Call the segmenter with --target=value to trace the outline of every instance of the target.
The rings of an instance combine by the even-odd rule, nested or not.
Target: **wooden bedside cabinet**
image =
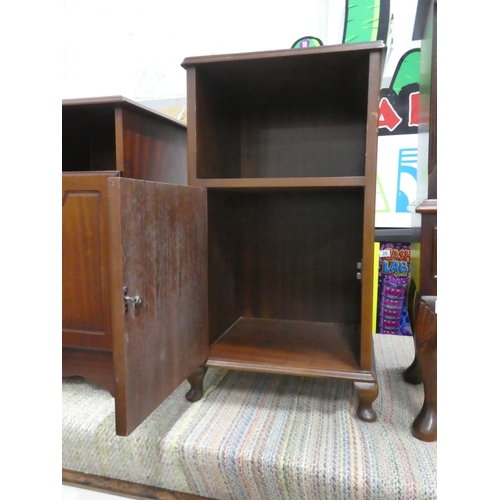
[[[367,422],[377,419],[372,404],[378,394],[372,347],[373,254],[378,112],[382,62],[385,48],[382,42],[187,58],[182,63],[187,72],[188,183],[208,190],[209,355],[188,398],[195,400],[202,396],[203,370],[209,367],[296,375],[334,377],[352,380],[360,398],[358,416]]]
[[[149,415],[207,356],[206,192],[202,189],[179,185],[186,182],[186,126],[121,97],[63,101],[62,250],[62,356],[63,376],[80,376],[109,390],[115,397],[117,435],[127,435]]]

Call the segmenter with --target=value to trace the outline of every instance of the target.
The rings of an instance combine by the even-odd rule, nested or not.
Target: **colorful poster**
[[[419,0],[346,0],[345,18],[343,43],[350,43],[383,40],[387,46],[379,104],[379,139],[377,173],[376,228],[409,228],[411,224],[411,213],[407,207],[416,199],[417,189],[418,130],[420,63],[420,35],[416,29]]]

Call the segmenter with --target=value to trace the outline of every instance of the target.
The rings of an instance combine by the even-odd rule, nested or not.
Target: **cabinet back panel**
[[[340,190],[282,191],[243,193],[224,193],[220,191],[209,191],[209,221],[218,219],[225,204],[225,224],[211,222],[209,226],[209,269],[211,318],[221,316],[213,312],[215,307],[223,307],[230,296],[233,300],[231,316],[227,318],[226,330],[240,315],[244,317],[345,323],[359,323],[361,311],[361,292],[360,281],[356,279],[357,262],[361,261],[363,224],[363,189]],[[224,331],[213,328],[211,342]],[[222,270],[221,261],[226,267]]]
[[[357,122],[341,117],[333,110],[328,113],[327,107],[321,110],[309,109],[302,112],[289,108],[286,113],[273,113],[266,116],[247,113],[246,123],[242,123],[241,141],[242,145],[241,170],[242,177],[258,178],[275,177],[320,177],[363,176],[365,157],[365,133],[366,125],[364,121]],[[335,124],[327,119],[337,114]]]
[[[112,107],[106,108],[86,107],[77,107],[63,108],[62,113],[62,171],[103,171],[116,169],[115,124],[114,111]]]

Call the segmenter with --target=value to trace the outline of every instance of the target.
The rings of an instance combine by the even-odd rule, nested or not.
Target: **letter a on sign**
[[[391,104],[388,99],[385,97],[380,100],[379,106],[379,128],[386,128],[391,132],[401,123],[402,119],[396,112]]]

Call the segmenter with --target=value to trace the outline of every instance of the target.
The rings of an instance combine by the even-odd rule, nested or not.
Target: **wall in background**
[[[226,0],[194,0],[172,1],[146,0],[125,2],[118,0],[63,0],[63,98],[84,97],[107,95],[124,95],[135,100],[157,100],[184,97],[186,93],[184,69],[180,65],[185,57],[203,55],[290,48],[293,42],[303,36],[318,36],[326,43],[341,43],[345,7],[343,1],[315,0],[302,1],[292,0],[237,2]]]
[[[227,0],[194,0],[174,1],[146,0],[125,2],[117,0],[63,0],[62,45],[63,51],[62,98],[123,95],[185,122],[186,76],[181,64],[184,57],[290,48],[297,39],[304,36],[317,36],[327,45],[381,38],[387,43],[387,53],[381,86],[384,99],[383,120],[380,127],[376,220],[376,227],[410,227],[411,215],[406,207],[416,198],[417,133],[419,124],[414,121],[408,126],[408,94],[418,94],[418,77],[414,70],[419,61],[420,41],[413,37],[418,0],[289,0],[238,2]]]

